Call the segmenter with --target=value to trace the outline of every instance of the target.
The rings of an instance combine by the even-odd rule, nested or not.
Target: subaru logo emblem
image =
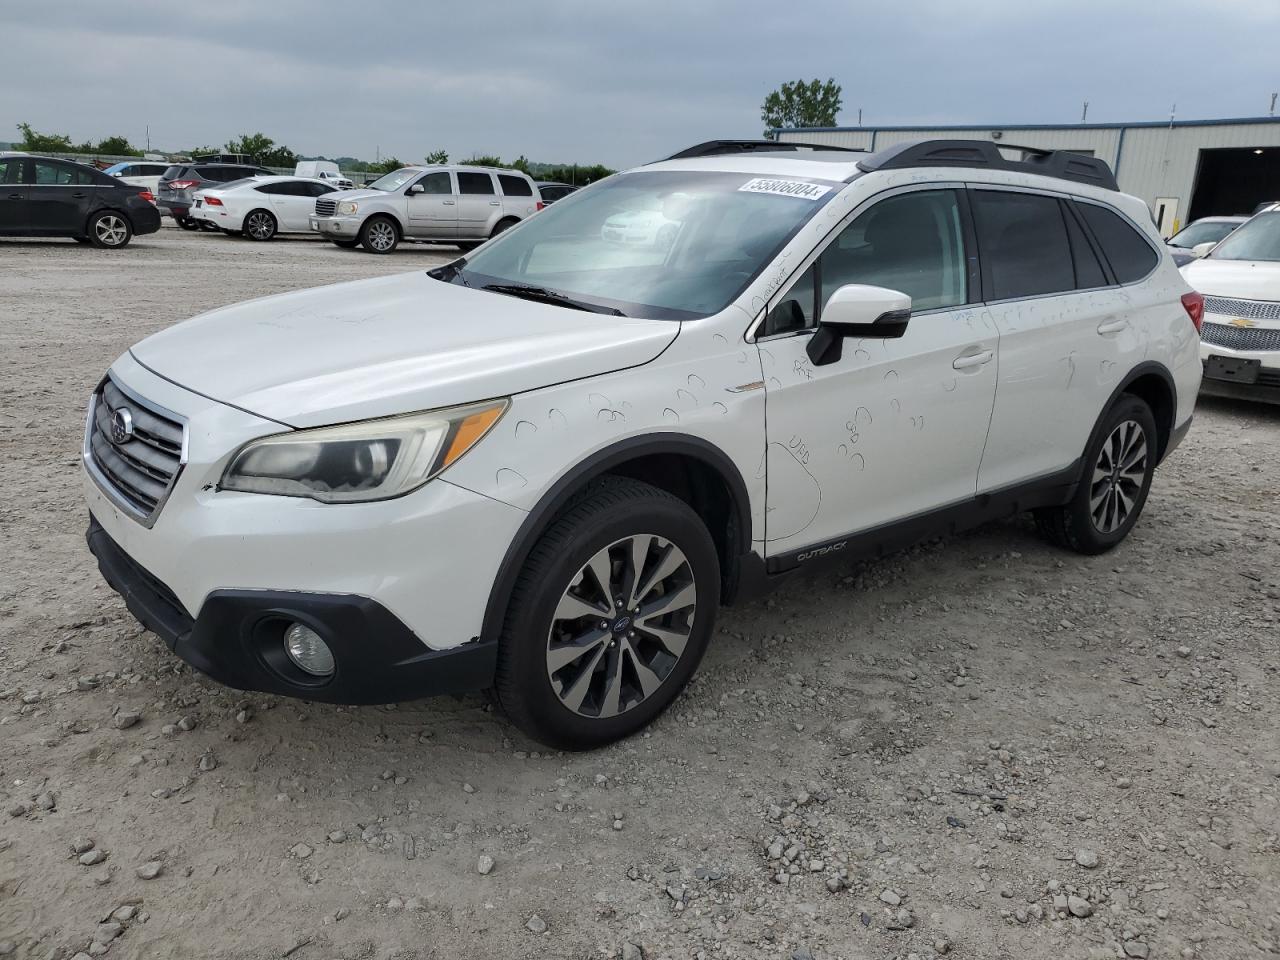
[[[120,445],[129,441],[134,436],[134,426],[131,412],[123,407],[116,410],[111,419],[111,439],[114,444]]]
[[[624,616],[615,621],[613,627],[613,631],[619,633],[627,630],[631,625],[632,621],[629,616]]]

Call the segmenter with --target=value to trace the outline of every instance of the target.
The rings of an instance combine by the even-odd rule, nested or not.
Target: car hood
[[[1264,301],[1280,301],[1280,263],[1265,261],[1220,260],[1211,257],[1195,260],[1181,268],[1185,279],[1196,290],[1205,295]]]
[[[571,380],[641,365],[660,355],[679,333],[679,323],[616,317],[532,302],[446,283],[417,272],[277,295],[211,311],[145,339],[131,349],[135,359],[154,372],[192,391],[287,425],[310,427],[425,410],[514,394]]]
[[[392,196],[390,192],[365,188],[354,188],[335,191],[322,195],[324,199],[341,200],[357,200],[372,197],[386,198]]]

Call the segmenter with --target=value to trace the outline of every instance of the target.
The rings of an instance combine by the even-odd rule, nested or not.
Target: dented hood
[[[455,405],[507,395],[643,364],[660,355],[680,331],[677,322],[626,318],[568,309],[446,283],[417,272],[267,297],[208,312],[143,340],[130,351],[139,362],[161,376],[200,394],[291,426],[304,427],[346,422]]]

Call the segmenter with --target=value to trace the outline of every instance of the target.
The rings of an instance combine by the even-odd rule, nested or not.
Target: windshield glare
[[[392,192],[402,187],[421,174],[421,170],[409,168],[403,168],[384,175],[368,185],[368,189],[374,189],[386,192]]]
[[[771,260],[782,247],[842,186],[828,181],[757,177],[747,174],[670,171],[641,171],[614,176],[566,197],[475,252],[448,279],[478,288],[493,284],[515,284],[540,287],[598,307],[616,309],[627,315],[661,319],[692,319],[722,311]]]
[[[1233,231],[1240,224],[1233,222],[1220,222],[1195,223],[1190,225],[1175,235],[1170,241],[1171,245],[1189,249],[1203,243],[1210,242],[1216,243]]]
[[[1210,257],[1215,260],[1280,261],[1280,212],[1259,214],[1241,226],[1227,237],[1211,252]]]

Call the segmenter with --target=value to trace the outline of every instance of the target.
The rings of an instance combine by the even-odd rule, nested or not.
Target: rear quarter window
[[[1110,210],[1092,203],[1076,203],[1077,208],[1082,214],[1112,269],[1118,283],[1123,284],[1135,282],[1145,277],[1155,268],[1159,258],[1157,253],[1136,228],[1123,218]]]
[[[531,197],[533,193],[532,186],[530,182],[521,177],[509,175],[499,175],[498,179],[504,196],[518,196]]]

